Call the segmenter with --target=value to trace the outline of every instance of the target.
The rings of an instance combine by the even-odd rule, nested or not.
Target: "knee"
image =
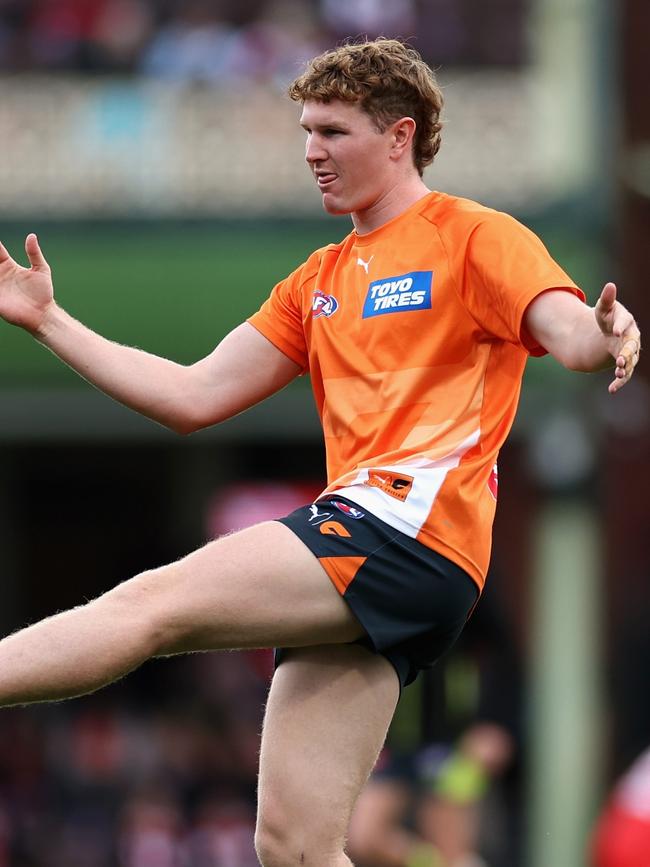
[[[110,613],[122,623],[130,623],[132,628],[147,639],[150,655],[154,655],[160,646],[165,642],[167,633],[165,613],[166,608],[164,584],[160,579],[159,570],[155,569],[143,572],[117,586],[99,599],[110,609]]]
[[[255,847],[258,858],[262,867],[321,867],[339,865],[351,865],[343,851],[343,845],[323,837],[324,828],[313,826],[309,828],[301,827],[300,818],[284,816],[276,814],[272,816],[262,814],[258,819],[255,837]]]
[[[262,867],[290,867],[304,863],[299,841],[293,839],[288,825],[277,817],[273,821],[266,817],[259,817],[255,835],[255,849],[259,860]]]

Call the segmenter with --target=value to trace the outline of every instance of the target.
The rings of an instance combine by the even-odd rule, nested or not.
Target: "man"
[[[97,689],[154,656],[209,649],[273,646],[284,647],[270,691],[261,750],[257,847],[262,865],[350,865],[343,846],[351,810],[382,745],[401,687],[454,642],[476,600],[486,572],[496,492],[495,457],[512,423],[525,359],[548,350],[567,367],[588,371],[616,365],[610,391],[617,392],[630,378],[639,353],[639,333],[631,315],[616,300],[616,286],[607,284],[594,310],[530,232],[505,215],[427,189],[421,172],[439,150],[442,98],[432,73],[415,51],[391,39],[343,47],[314,59],[289,92],[302,106],[301,123],[307,135],[306,156],[328,214],[350,213],[355,230],[341,243],[320,250],[276,288],[260,311],[228,335],[208,357],[188,367],[107,341],[71,318],[54,303],[49,267],[33,234],[25,240],[30,269],[21,268],[0,248],[0,316],[28,331],[91,382],[124,403],[183,434],[223,420],[279,390],[299,374],[309,370],[326,437],[329,485],[324,498],[281,521],[264,523],[209,544],[176,563],[134,577],[90,603],[35,624],[0,642],[0,703],[6,705],[63,698]]]

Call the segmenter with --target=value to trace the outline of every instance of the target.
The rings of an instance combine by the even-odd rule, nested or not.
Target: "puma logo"
[[[367,275],[369,272],[369,267],[371,262],[374,257],[374,253],[367,262],[365,261],[360,257],[357,258],[357,264],[363,267]]]

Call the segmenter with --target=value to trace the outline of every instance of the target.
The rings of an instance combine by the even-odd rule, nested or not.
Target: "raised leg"
[[[353,641],[364,632],[312,553],[286,526],[270,521],[212,542],[177,562],[136,576],[87,604],[52,616],[0,641],[0,706],[60,699],[90,692],[126,674],[150,657],[199,650],[301,645]]]

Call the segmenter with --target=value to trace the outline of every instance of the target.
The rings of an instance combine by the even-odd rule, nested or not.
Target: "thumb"
[[[37,237],[35,233],[31,233],[27,235],[25,242],[25,250],[29,261],[32,268],[37,271],[44,271],[49,272],[49,266],[40,248]]]
[[[616,301],[617,288],[615,284],[611,282],[605,283],[605,285],[601,293],[596,306],[597,306],[600,313],[605,314],[609,312],[613,308]]]

